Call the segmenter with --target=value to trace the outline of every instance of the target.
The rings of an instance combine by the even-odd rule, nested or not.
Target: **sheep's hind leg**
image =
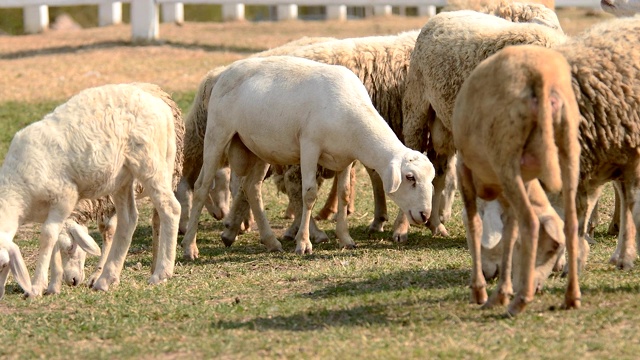
[[[245,192],[259,230],[262,243],[266,246],[269,251],[282,251],[281,243],[277,240],[270,226],[264,210],[261,192],[262,184],[266,175],[270,165],[251,154],[253,156],[251,169],[247,175],[243,178],[242,187]]]
[[[299,165],[295,165],[289,167],[284,174],[284,184],[286,192],[289,198],[289,204],[294,212],[294,221],[291,225],[285,232],[283,239],[294,241],[297,233],[300,227],[302,216],[302,210],[303,206],[302,195],[301,170]],[[310,222],[310,238],[315,243],[319,243],[328,242],[329,239],[325,232],[319,229],[315,220],[311,217]],[[316,183],[320,186],[323,178],[316,176]]]
[[[346,169],[337,173],[336,178],[338,182],[338,189],[337,193],[338,197],[338,206],[336,230],[336,235],[342,247],[350,249],[355,248],[356,244],[355,243],[349,234],[347,219],[347,209],[349,205],[350,185],[351,187],[350,177],[351,169],[353,165],[349,165]]]
[[[241,231],[241,228],[245,219],[251,215],[250,206],[246,195],[242,189],[238,189],[238,190],[234,197],[229,214],[223,220],[224,229],[221,235],[221,239],[226,247],[230,247],[235,241],[238,235]]]
[[[113,194],[113,199],[116,210],[117,224],[112,245],[106,260],[104,268],[100,276],[91,287],[95,290],[107,291],[110,285],[119,283],[120,274],[137,224],[138,216],[138,212],[136,207],[134,193],[133,178],[124,184],[118,191]]]
[[[471,284],[471,302],[479,305],[484,304],[487,300],[486,282],[482,270],[481,247],[482,221],[477,210],[476,194],[471,171],[466,167],[460,158],[457,165],[457,169],[461,195],[467,218],[465,223],[467,243],[472,259]]]
[[[374,217],[368,228],[368,232],[382,232],[384,229],[384,225],[388,220],[388,216],[386,204],[386,198],[382,181],[379,174],[372,169],[366,168],[371,181],[374,198]]]
[[[104,268],[105,263],[111,248],[115,234],[115,230],[117,226],[117,216],[114,209],[113,213],[106,217],[106,221],[99,221],[99,226],[103,241],[101,255],[95,270],[88,280],[88,286],[92,287],[95,282],[100,276]]]
[[[173,275],[176,252],[178,229],[179,224],[180,204],[174,196],[168,184],[157,179],[154,181],[149,181],[144,184],[145,188],[150,189],[150,197],[155,209],[154,210],[153,228],[155,234],[153,237],[153,255],[152,275],[149,281],[150,284],[156,284],[166,280]]]

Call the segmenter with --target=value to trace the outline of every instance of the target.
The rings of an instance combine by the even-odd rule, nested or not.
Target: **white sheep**
[[[617,17],[631,17],[640,12],[640,0],[601,0],[600,3],[602,9],[606,12],[614,15]]]
[[[172,192],[172,175],[177,150],[173,111],[163,100],[131,84],[101,86],[83,90],[40,120],[15,133],[0,172],[0,229],[0,241],[11,241],[19,226],[28,222],[43,222],[40,238],[40,247],[30,295],[41,295],[47,284],[47,271],[53,249],[64,223],[80,199],[95,198],[111,194],[116,208],[118,223],[114,236],[114,243],[108,256],[104,270],[92,288],[106,291],[111,283],[117,283],[137,220],[133,186],[134,179],[142,184],[159,214],[160,226],[158,257],[150,283],[157,283],[170,277],[173,271],[179,216],[179,204]]]
[[[458,152],[458,176],[462,197],[466,212],[467,237],[473,261],[471,284],[472,301],[489,307],[500,304],[506,305],[513,292],[511,267],[513,248],[517,238],[520,237],[520,252],[519,271],[513,273],[518,291],[508,307],[509,314],[515,315],[523,311],[532,300],[538,285],[535,277],[539,229],[542,224],[550,235],[557,235],[563,223],[551,207],[540,182],[551,192],[563,191],[563,202],[565,206],[565,236],[569,257],[569,280],[564,305],[567,309],[580,307],[580,292],[577,275],[578,232],[575,200],[578,184],[580,147],[578,141],[579,112],[572,86],[570,66],[560,53],[539,46],[522,45],[507,47],[478,64],[462,85],[457,96],[451,120],[451,126],[455,147]],[[481,246],[482,222],[476,208],[476,196],[486,200],[499,199],[505,210],[505,223],[502,236],[503,248],[498,288],[487,301],[485,278],[482,273]],[[542,221],[535,208],[551,209],[552,221]],[[549,271],[557,258],[557,253],[556,258],[549,262]]]
[[[425,156],[404,146],[374,108],[363,84],[353,73],[344,67],[328,65],[300,58],[278,56],[263,58],[252,58],[235,62],[222,73],[212,91],[210,100],[202,171],[198,178],[185,241],[195,241],[198,215],[203,205],[205,197],[214,180],[215,171],[224,164],[225,150],[228,146],[228,158],[232,168],[245,178],[244,188],[260,231],[263,244],[277,243],[263,212],[260,191],[262,180],[270,164],[291,164],[300,163],[302,171],[303,196],[304,204],[300,229],[296,237],[296,254],[312,253],[309,237],[310,211],[317,197],[316,174],[317,164],[338,171],[340,204],[338,213],[336,234],[342,247],[356,246],[348,232],[346,213],[349,168],[356,159],[380,174],[387,194],[397,202],[413,224],[425,223],[430,215],[434,167]]]

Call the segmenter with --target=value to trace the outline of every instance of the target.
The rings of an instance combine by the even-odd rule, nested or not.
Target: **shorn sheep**
[[[0,225],[2,242],[11,242],[20,224],[31,222],[42,222],[39,253],[29,295],[40,296],[47,285],[47,272],[53,249],[64,223],[80,199],[95,198],[112,194],[118,221],[114,236],[114,243],[108,255],[104,270],[92,287],[98,290],[107,290],[110,284],[117,283],[137,221],[137,212],[134,196],[134,180],[139,181],[159,214],[159,239],[158,256],[150,283],[157,283],[170,277],[173,272],[180,206],[172,191],[172,176],[177,149],[173,111],[164,101],[131,84],[101,86],[83,90],[40,120],[15,133],[0,172]]]
[[[479,64],[464,82],[456,99],[451,124],[455,148],[458,152],[458,178],[466,215],[467,238],[473,261],[471,285],[472,301],[489,307],[500,304],[505,306],[513,293],[511,268],[513,248],[516,238],[520,236],[520,271],[517,277],[519,291],[509,305],[508,311],[511,316],[522,312],[533,299],[537,286],[534,272],[540,225],[548,225],[541,222],[533,204],[543,208],[551,208],[540,182],[551,192],[563,191],[566,225],[564,229],[569,257],[569,283],[565,299],[565,308],[575,308],[580,306],[580,293],[577,276],[577,250],[578,244],[575,199],[578,183],[578,166],[580,149],[577,138],[579,118],[578,108],[572,88],[570,66],[561,54],[539,46],[522,45],[505,48]],[[503,249],[498,288],[487,302],[486,283],[482,273],[481,250],[482,222],[476,208],[476,197],[486,200],[499,199],[505,210],[503,237]]]
[[[208,191],[213,183],[215,172],[224,164],[225,149],[229,148],[228,159],[232,169],[245,178],[243,185],[260,231],[262,242],[266,244],[278,242],[270,228],[263,211],[260,191],[262,180],[270,164],[301,164],[304,204],[300,228],[296,237],[296,254],[312,253],[309,231],[310,213],[317,196],[316,175],[317,164],[337,172],[339,204],[336,233],[341,245],[348,248],[356,246],[348,231],[346,208],[348,201],[348,177],[351,164],[356,160],[380,173],[385,191],[406,213],[411,222],[421,225],[427,221],[431,212],[432,181],[435,170],[425,155],[405,147],[374,108],[363,84],[353,73],[344,67],[323,64],[305,59],[284,56],[240,60],[229,66],[220,76],[211,93],[202,169],[197,181],[193,205],[185,240],[195,241],[198,217]]]
[[[566,42],[552,47],[566,57],[572,69],[573,85],[581,117],[579,139],[582,150],[580,160],[580,181],[577,194],[577,211],[580,224],[579,229],[580,242],[579,269],[585,266],[589,249],[586,241],[582,240],[585,235],[585,224],[591,213],[604,185],[613,180],[620,195],[620,230],[616,249],[610,260],[621,269],[631,269],[637,254],[635,241],[637,229],[640,224],[640,206],[636,195],[640,185],[640,139],[639,135],[640,123],[640,67],[640,23],[637,18],[620,18],[597,24]]]

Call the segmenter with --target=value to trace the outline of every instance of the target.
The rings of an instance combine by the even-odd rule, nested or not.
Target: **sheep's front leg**
[[[103,241],[101,255],[95,270],[89,278],[88,281],[88,286],[92,287],[95,282],[101,275],[113,242],[113,239],[115,235],[115,230],[117,226],[117,216],[115,212],[112,214],[103,221],[99,221],[98,226],[102,236]]]
[[[49,285],[46,292],[47,295],[51,294],[60,294],[63,277],[63,268],[61,256],[58,246],[54,246],[54,251],[53,251],[50,263],[50,278]]]
[[[355,248],[355,243],[349,234],[347,218],[347,214],[349,202],[350,189],[351,185],[350,179],[351,169],[353,165],[349,165],[347,168],[335,174],[338,182],[338,189],[337,193],[338,197],[338,206],[336,230],[336,235],[342,247],[350,249]]]
[[[458,160],[457,169],[461,195],[467,218],[465,224],[468,247],[472,258],[471,283],[471,303],[484,304],[487,300],[486,282],[482,270],[481,247],[482,221],[477,210],[476,196],[476,192],[471,171],[464,164],[462,160]]]
[[[261,189],[264,178],[269,168],[269,164],[252,155],[255,158],[251,160],[253,164],[249,172],[243,179],[242,186],[245,192],[259,230],[262,243],[266,246],[269,251],[282,251],[282,245],[276,238],[270,226],[265,213],[261,193]]]
[[[374,199],[374,217],[368,228],[368,232],[382,232],[384,229],[384,225],[388,220],[388,216],[386,202],[386,197],[381,177],[375,170],[368,168],[366,169],[371,181]]]
[[[166,183],[161,183],[157,181],[150,182],[144,185],[152,189],[150,196],[152,202],[154,206],[154,212],[152,221],[153,227],[153,252],[152,275],[148,282],[151,284],[157,284],[167,279],[173,275],[175,262],[178,230],[179,225],[180,207],[179,203]]]
[[[294,221],[290,227],[285,232],[283,236],[284,239],[294,241],[296,235],[299,230],[302,217],[302,209],[303,207],[302,194],[301,171],[299,166],[291,166],[284,174],[285,179],[284,183],[286,192],[289,198],[289,202],[294,214]],[[317,224],[312,217],[310,220],[310,238],[316,243],[328,242],[329,238],[323,231],[318,228]],[[316,180],[316,184],[320,185],[320,181]]]
[[[223,220],[224,229],[221,236],[223,242],[226,247],[230,247],[235,241],[241,230],[244,220],[251,215],[249,202],[243,189],[238,189],[238,190],[234,197],[229,214]]]
[[[107,257],[103,271],[99,277],[91,287],[95,290],[107,291],[110,285],[119,283],[120,274],[127,254],[138,219],[138,212],[136,207],[134,195],[133,182],[129,181],[113,195],[113,199],[116,210],[117,224],[112,246]]]
[[[59,202],[59,207],[51,209],[47,218],[42,227],[40,237],[38,259],[34,276],[32,279],[32,294],[26,294],[29,296],[38,296],[42,295],[48,283],[48,271],[54,247],[60,233],[64,221],[71,213],[77,201],[77,199],[67,199],[66,203]]]
[[[303,203],[300,227],[296,236],[296,248],[295,252],[300,255],[312,253],[312,245],[309,238],[309,231],[311,212],[317,198],[318,187],[316,181],[317,162],[319,157],[319,150],[315,148],[312,144],[305,144],[306,148],[302,148],[300,162],[302,186],[302,195]],[[302,144],[305,139],[300,139]]]
[[[507,305],[513,294],[512,274],[513,254],[514,245],[517,238],[518,227],[514,217],[512,209],[503,201],[501,203],[506,214],[502,237],[502,253],[501,264],[499,270],[499,281],[498,286],[486,303],[484,304],[483,308],[491,308],[497,305]]]

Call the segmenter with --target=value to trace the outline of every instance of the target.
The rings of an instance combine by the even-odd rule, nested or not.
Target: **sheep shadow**
[[[161,40],[149,42],[113,41],[106,41],[74,46],[63,46],[17,51],[0,54],[0,60],[11,60],[41,56],[71,54],[83,51],[87,51],[128,47],[168,46],[179,49],[192,50],[202,50],[208,52],[229,52],[250,54],[268,50],[268,48],[256,48],[237,46],[228,46],[200,44],[182,43],[173,41]]]

